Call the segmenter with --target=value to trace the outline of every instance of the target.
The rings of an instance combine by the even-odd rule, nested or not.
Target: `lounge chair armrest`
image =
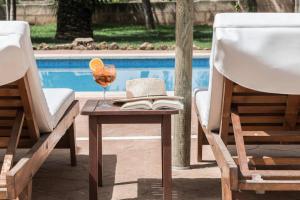
[[[223,141],[222,140],[218,133],[210,132],[209,132],[205,134],[211,147],[213,151],[215,158],[220,169],[221,169],[222,177],[226,179],[230,182],[231,186],[231,188],[235,190],[238,189],[238,167],[235,162]]]
[[[204,91],[208,91],[208,89],[206,88],[195,88],[193,91],[194,96],[196,96],[197,92]]]
[[[57,126],[52,132],[48,134],[44,134],[35,144],[23,158],[18,162],[16,164],[6,175],[7,185],[7,194],[9,199],[16,199],[23,190],[31,181],[33,177],[50,154],[60,140],[65,134],[67,130],[74,122],[75,118],[79,112],[79,103],[76,99],[68,109],[61,120]]]
[[[207,88],[196,88],[195,90],[194,88],[193,95],[194,95],[193,98],[193,102],[195,110],[197,116],[199,121],[201,121],[200,116],[197,105],[196,101],[196,97],[197,93],[203,91],[207,91]]]

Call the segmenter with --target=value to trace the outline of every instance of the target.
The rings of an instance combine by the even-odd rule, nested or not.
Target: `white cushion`
[[[224,13],[216,15],[214,25],[212,51],[210,59],[210,77],[207,101],[208,116],[207,129],[210,130],[218,129],[221,121],[221,114],[223,90],[223,79],[225,77],[245,87],[264,92],[291,94],[300,94],[300,23],[300,13]],[[203,107],[200,99],[199,105]]]
[[[213,53],[212,52],[213,65],[220,73],[229,79],[245,87],[259,91],[272,93],[289,94],[300,94],[300,30],[300,13],[226,13],[216,15],[214,26]]]
[[[200,121],[202,126],[207,127],[209,114],[209,99],[208,95],[209,95],[208,91],[196,91],[195,96],[196,109],[198,110],[198,113],[200,117]]]
[[[54,113],[55,109],[50,112],[46,100],[41,84],[39,77],[38,69],[35,60],[30,37],[30,30],[28,22],[16,21],[0,21],[0,86],[17,80],[23,77],[27,74],[29,86],[29,90],[30,96],[32,100],[33,106],[33,113],[34,117],[37,121],[40,132],[51,132],[55,127],[60,119],[65,106],[60,107],[63,110],[58,110]],[[49,104],[51,102],[48,100]]]
[[[273,28],[276,27],[299,27],[299,13],[220,13],[222,14],[217,14],[214,23],[214,28],[247,28],[251,27],[256,28],[260,27],[264,28],[269,27]]]
[[[43,89],[46,99],[47,103],[51,116],[51,120],[53,123],[53,127],[56,127],[58,123],[64,114],[71,104],[75,99],[75,94],[73,90],[65,88],[45,88]]]
[[[26,62],[25,56],[21,48],[26,45],[22,37],[22,35],[18,34],[12,34],[10,35],[0,35],[0,73],[0,86],[14,81],[23,77],[26,72],[28,68],[28,65],[24,65]],[[19,59],[14,59],[14,58],[18,58]]]
[[[221,119],[222,98],[223,92],[223,76],[214,68],[210,68],[210,75],[209,86],[208,91],[199,91],[195,93],[196,100],[196,104],[201,120],[201,124],[209,131],[218,129],[220,125]]]

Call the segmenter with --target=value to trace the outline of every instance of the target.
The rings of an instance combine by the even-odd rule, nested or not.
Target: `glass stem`
[[[106,103],[106,87],[104,87],[104,93],[102,94],[104,94],[103,98],[103,102]]]

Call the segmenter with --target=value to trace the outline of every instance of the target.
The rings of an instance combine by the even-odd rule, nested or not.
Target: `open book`
[[[165,109],[174,110],[181,110],[183,109],[183,105],[180,101],[176,100],[173,100],[161,99],[159,100],[142,100],[130,102],[128,102],[122,105],[121,108],[123,110],[133,110],[137,109],[154,110],[161,110]]]

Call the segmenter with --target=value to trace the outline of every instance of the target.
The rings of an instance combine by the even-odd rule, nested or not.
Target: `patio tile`
[[[160,140],[131,141],[104,141],[104,187],[98,189],[100,199],[105,200],[133,200],[142,199],[151,200],[162,199],[160,164]],[[78,167],[71,167],[69,164],[69,152],[66,150],[55,150],[34,178],[33,187],[33,199],[54,200],[60,199],[77,200],[88,199],[88,141],[79,141]],[[205,200],[216,200],[221,198],[220,183],[220,173],[215,162],[213,160],[212,152],[207,145],[204,151],[206,155],[204,158],[208,162],[197,163],[195,155],[196,140],[192,140],[192,162],[191,169],[187,170],[173,170],[173,199],[184,200],[204,199]],[[271,199],[298,199],[300,193],[284,192],[274,192],[263,195],[258,195],[252,192],[243,193],[239,194],[240,199]]]
[[[162,199],[161,176],[160,139],[148,139],[146,140],[103,140],[104,166],[104,187],[98,189],[99,199],[104,200],[151,200]],[[88,141],[81,138],[87,138],[87,118],[83,116],[79,116],[76,121],[77,127],[78,149],[78,167],[70,167],[69,150],[55,150],[38,172],[33,180],[33,200],[83,200],[88,199]],[[192,200],[196,199],[213,200],[221,199],[220,176],[220,172],[214,160],[210,147],[205,145],[204,158],[206,162],[196,163],[196,139],[192,139],[191,148],[191,169],[187,170],[173,170],[173,199],[177,200]],[[116,136],[120,137],[141,134],[151,136],[160,134],[159,127],[147,126],[140,127],[136,126],[129,126],[125,127],[124,125],[116,127],[104,127],[105,137]],[[299,199],[299,193],[283,192],[278,192],[266,193],[266,195],[258,195],[252,192],[243,193],[239,194],[237,199]],[[193,114],[193,133],[196,133],[195,118],[195,114]],[[294,150],[300,150],[295,148],[282,150],[282,153]],[[261,150],[254,146],[249,148],[250,151]],[[272,148],[265,152],[274,152]],[[84,100],[80,99],[82,106]]]

